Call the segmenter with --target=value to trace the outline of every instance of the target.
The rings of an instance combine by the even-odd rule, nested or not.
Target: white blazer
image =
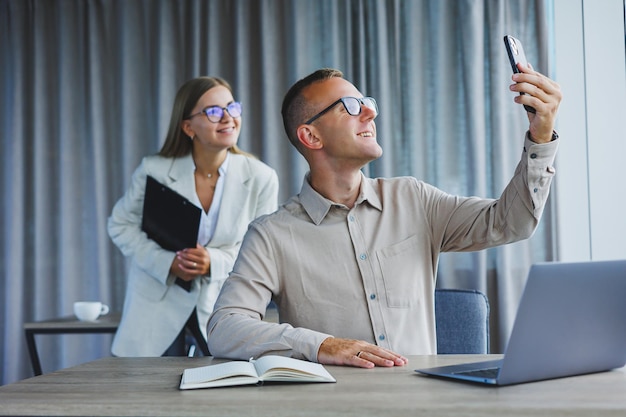
[[[108,221],[108,231],[112,240],[131,261],[121,322],[113,340],[112,353],[117,356],[161,356],[179,334],[199,300],[201,287],[209,280],[194,279],[190,293],[175,284],[176,277],[168,273],[176,253],[162,249],[141,230],[141,224],[146,178],[148,174],[193,202],[197,201],[194,174],[195,167],[192,157],[188,155],[180,158],[166,158],[159,156],[146,156],[133,174],[129,189],[115,205]],[[210,285],[218,285],[218,292],[233,266],[249,223],[261,215],[273,212],[277,209],[278,177],[274,170],[260,161],[238,154],[231,154],[216,228],[212,239],[206,246],[211,258]],[[201,327],[206,327],[206,323],[200,323]]]

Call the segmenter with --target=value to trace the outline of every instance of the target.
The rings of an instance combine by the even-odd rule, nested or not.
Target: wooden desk
[[[42,370],[34,336],[37,334],[79,334],[102,333],[115,333],[119,325],[121,313],[114,312],[99,317],[95,322],[89,322],[79,321],[74,315],[70,316],[35,322],[24,323],[24,329],[31,362],[35,376],[42,375]]]
[[[465,361],[499,357],[499,355],[446,355],[442,356],[410,356],[408,366],[395,368],[377,368],[369,370],[347,367],[327,366],[328,371],[338,380],[336,384],[291,384],[248,386],[180,391],[178,387],[183,369],[218,362],[209,357],[191,358],[106,358],[0,387],[0,415],[55,415],[134,416],[138,415],[165,416],[245,416],[403,416],[415,415],[424,416],[549,416],[566,415],[577,416],[626,415],[626,372],[624,368],[615,371],[505,387],[485,387],[460,382],[446,381],[419,375],[414,372],[415,368],[444,365]]]
[[[29,354],[34,375],[37,376],[42,374],[42,369],[34,335],[39,334],[82,334],[115,333],[119,325],[121,317],[121,313],[117,312],[112,312],[106,315],[100,317],[95,322],[89,322],[79,321],[74,315],[65,317],[33,322],[24,323],[24,328]],[[264,320],[274,322],[278,322],[278,313],[275,307],[267,310]]]

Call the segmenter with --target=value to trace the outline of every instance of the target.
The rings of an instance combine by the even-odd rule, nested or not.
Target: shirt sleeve
[[[273,294],[279,293],[279,274],[273,255],[271,241],[263,231],[259,222],[253,222],[245,238],[233,271],[223,287],[208,325],[208,343],[211,354],[217,357],[243,360],[268,354],[288,356],[317,362],[317,353],[322,342],[331,335],[302,328],[295,328],[286,323],[280,324],[262,321]]]
[[[164,284],[167,283],[170,268],[175,256],[174,252],[168,251],[162,248],[155,242],[147,237],[146,233],[141,230],[141,225],[147,173],[145,167],[145,158],[132,175],[130,186],[124,195],[115,205],[107,224],[108,232],[112,240],[125,256],[132,256],[139,267]]]
[[[426,211],[431,218],[432,230],[435,241],[440,241],[441,251],[474,251],[518,241],[532,236],[540,220],[548,198],[552,180],[555,174],[553,164],[558,146],[558,140],[545,144],[537,144],[531,141],[527,134],[521,157],[513,177],[498,199],[487,199],[475,197],[458,197],[441,192],[429,193],[425,199]]]

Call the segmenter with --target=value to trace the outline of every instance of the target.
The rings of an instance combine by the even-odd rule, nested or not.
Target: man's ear
[[[322,149],[323,145],[322,141],[318,138],[316,128],[310,125],[306,125],[302,124],[297,129],[297,136],[300,142],[305,148],[310,149]]]

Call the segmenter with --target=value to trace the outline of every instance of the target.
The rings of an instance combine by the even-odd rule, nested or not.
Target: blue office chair
[[[489,354],[489,303],[487,298],[482,292],[474,290],[444,289],[435,289],[435,310],[437,345],[438,354]]]

